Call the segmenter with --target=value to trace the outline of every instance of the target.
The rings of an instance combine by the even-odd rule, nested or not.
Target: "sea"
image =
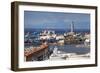
[[[36,34],[38,34],[42,31],[47,30],[51,30],[55,31],[56,34],[65,34],[63,33],[67,32],[65,33],[70,32],[70,29],[35,29],[29,28],[25,28],[24,31],[25,34],[28,32],[32,34],[38,35]],[[74,32],[77,33],[82,33],[82,34],[86,33],[90,33],[90,30],[88,29],[75,29]]]

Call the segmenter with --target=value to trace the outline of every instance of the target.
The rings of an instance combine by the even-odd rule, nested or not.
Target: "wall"
[[[11,50],[11,37],[10,39],[11,35],[10,37],[11,31],[11,16],[10,7],[11,9],[10,3],[15,0],[0,0],[0,73],[14,73],[14,72],[10,70],[10,60],[11,56],[10,58]],[[70,69],[72,68],[66,69],[60,69],[50,70],[34,71],[34,73],[43,73],[41,72],[46,73],[51,73],[56,72],[54,73],[58,72],[60,73],[60,72],[64,73],[68,72],[66,73],[76,73],[74,72],[79,73],[86,73],[84,72],[89,73],[99,73],[100,71],[100,63],[99,61],[99,66],[97,67],[92,67],[80,68],[76,68]],[[100,0],[67,0],[69,1],[65,0],[34,0],[35,1],[33,2],[38,2],[53,3],[57,3],[68,4],[72,4],[87,5],[92,5],[97,6],[99,7],[98,10],[99,12],[98,13],[100,12],[100,3],[99,5],[100,1]],[[100,46],[98,46],[98,55],[100,55]],[[33,71],[26,71],[25,73],[33,73]],[[100,28],[100,25],[98,25],[98,33],[99,31],[100,31],[99,26]],[[33,0],[21,0],[24,1],[33,1]],[[99,20],[100,16],[99,18],[100,14],[98,14],[98,18]],[[98,43],[100,43],[100,38],[98,40]],[[98,35],[99,38],[100,36],[100,34],[99,32]],[[100,58],[97,60],[100,61]],[[99,21],[98,24],[100,23]],[[21,72],[23,73],[25,72]]]

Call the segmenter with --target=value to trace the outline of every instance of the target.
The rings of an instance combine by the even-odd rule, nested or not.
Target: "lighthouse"
[[[74,33],[74,22],[72,20],[71,27],[71,31],[69,32]]]
[[[74,22],[72,21],[70,25],[70,32],[66,34],[70,35],[74,35]]]

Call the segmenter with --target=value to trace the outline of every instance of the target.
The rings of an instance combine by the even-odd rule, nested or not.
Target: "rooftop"
[[[24,57],[25,56],[33,55],[33,54],[41,52],[43,50],[47,49],[48,45],[44,44],[42,45],[41,45],[38,47],[34,47],[25,49],[24,53]]]

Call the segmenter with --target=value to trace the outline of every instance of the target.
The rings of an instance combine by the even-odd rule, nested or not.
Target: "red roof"
[[[47,49],[48,45],[41,45],[38,47],[34,47],[31,49],[32,48],[26,49],[25,48],[24,55],[24,56],[28,56],[34,54],[34,53],[38,53],[46,49]]]

